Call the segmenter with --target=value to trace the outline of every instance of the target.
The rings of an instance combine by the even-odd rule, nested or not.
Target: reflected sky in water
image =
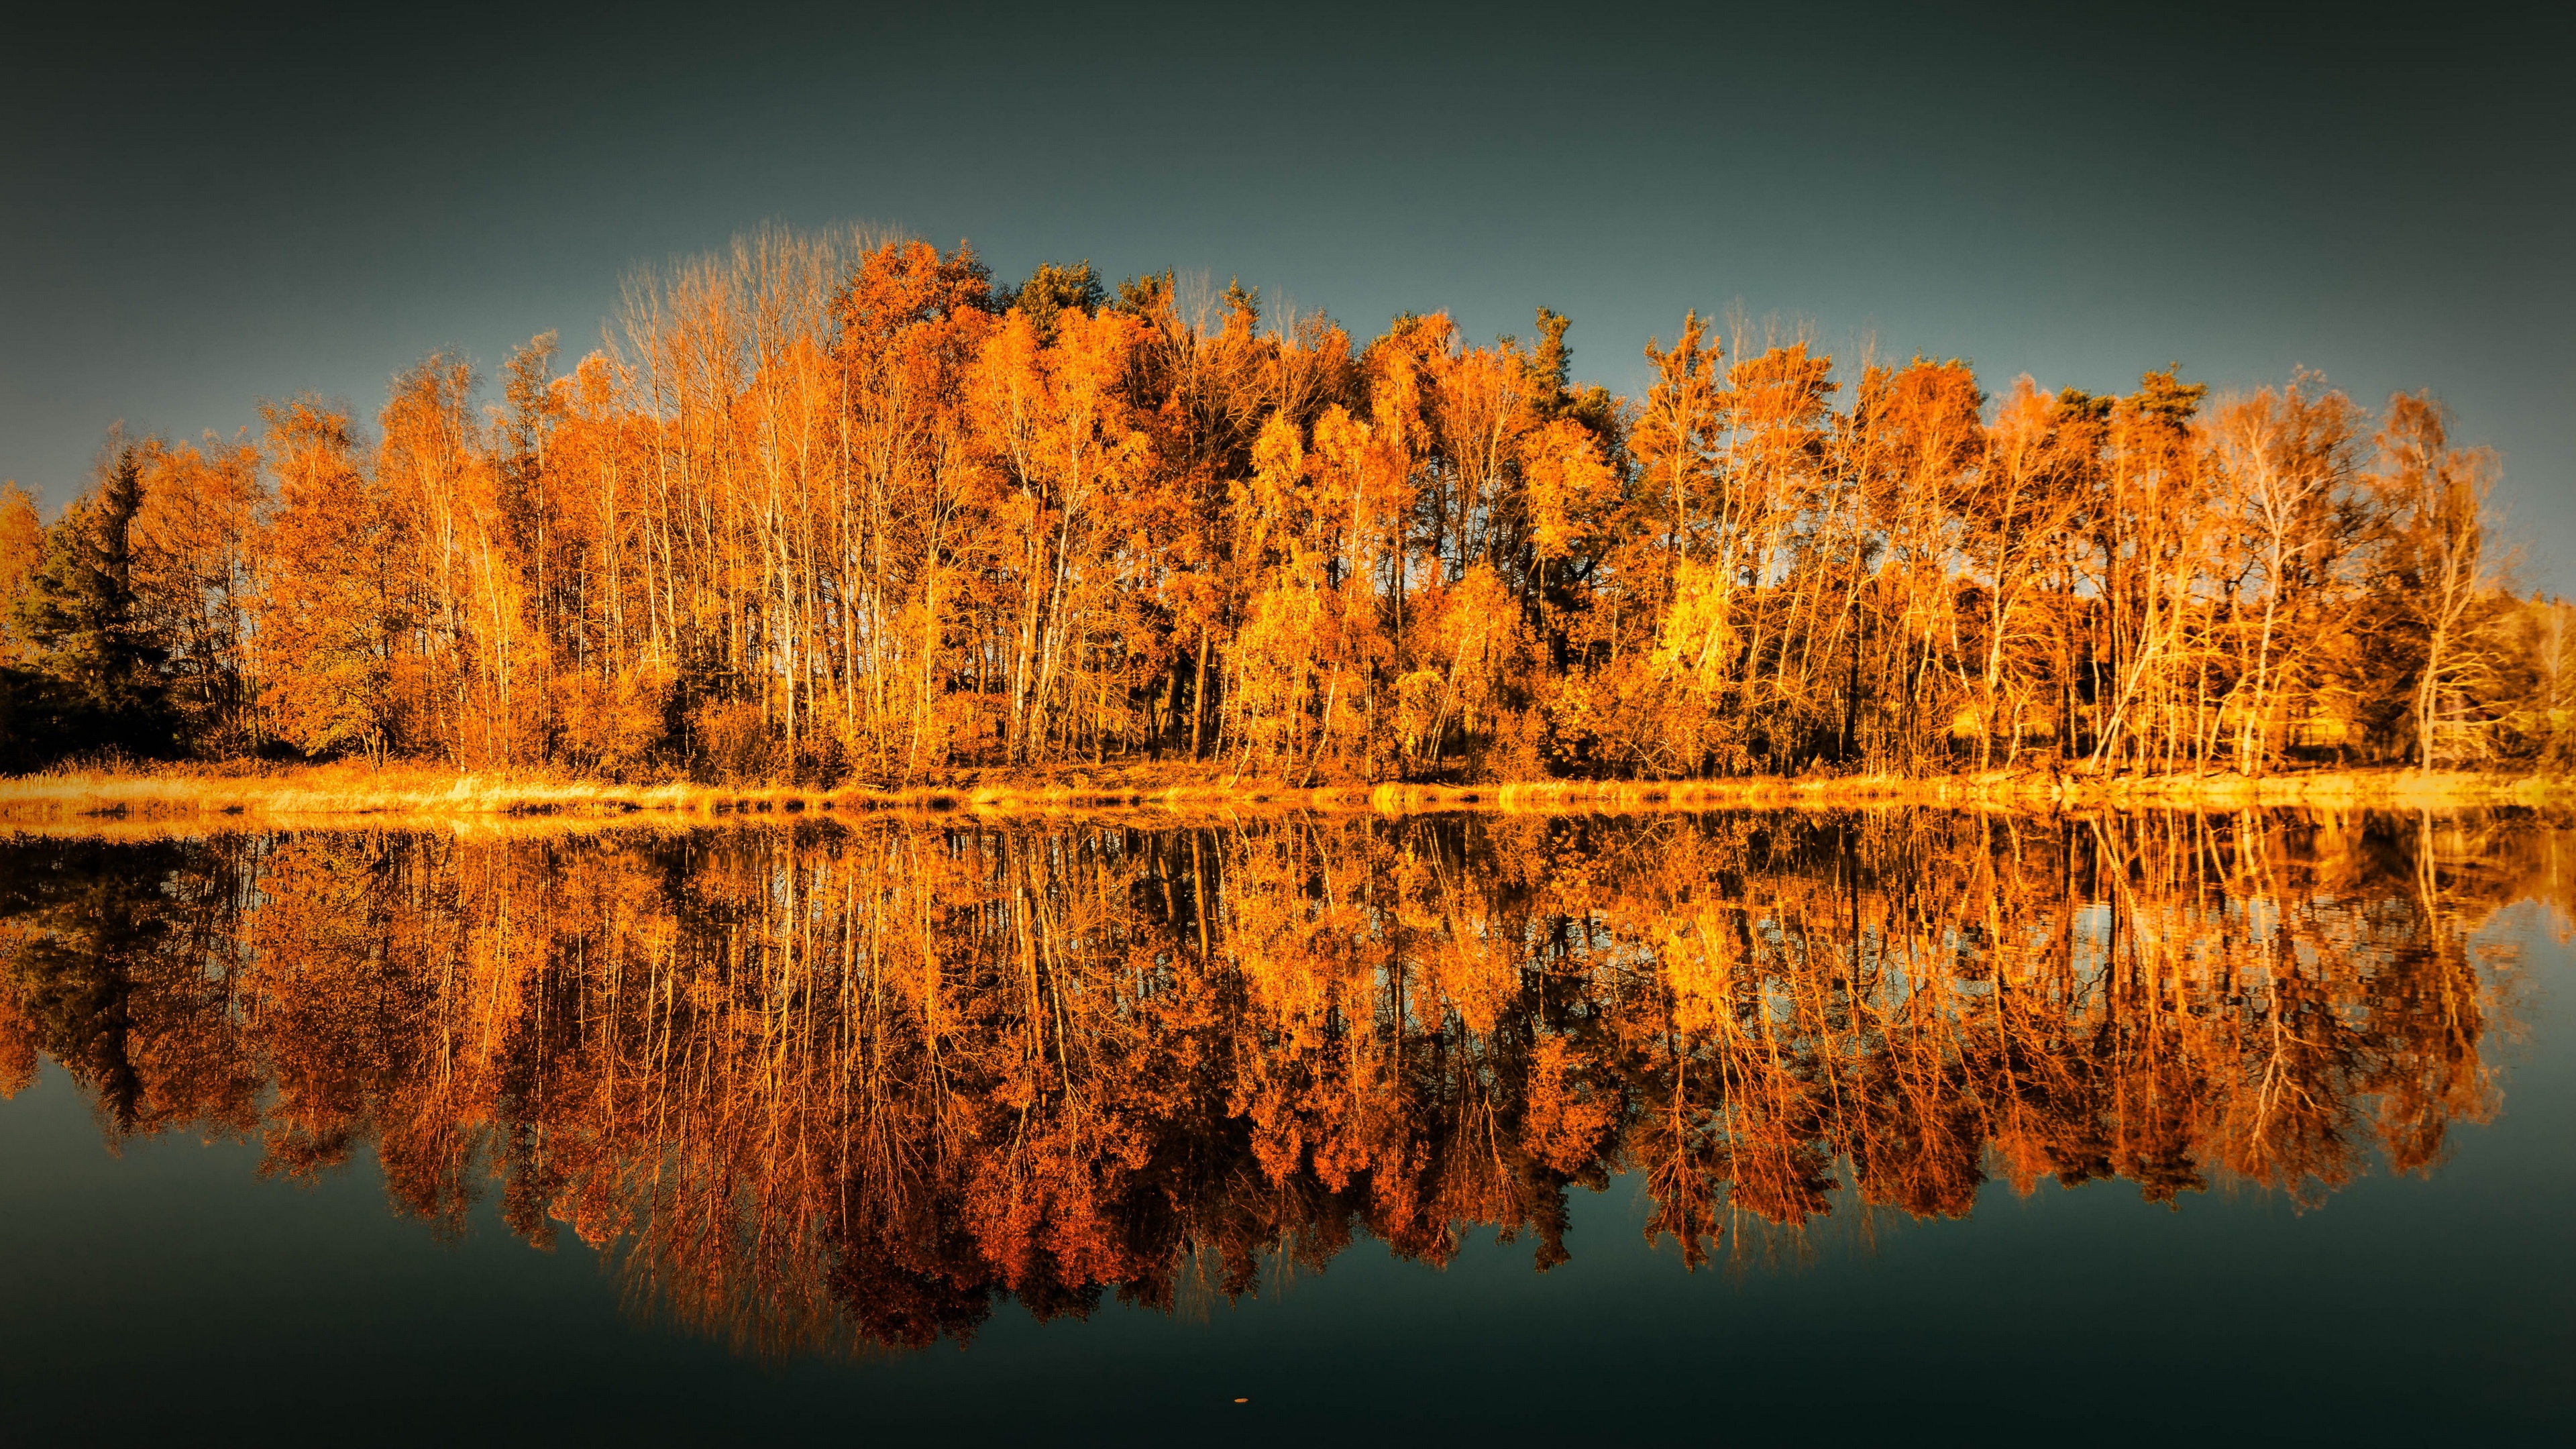
[[[691,835],[332,836],[11,845],[0,1142],[0,1441],[196,1436],[722,1439],[776,1431],[1450,1440],[1979,1438],[2018,1424],[2091,1439],[2555,1437],[2570,1425],[2568,1289],[2576,1286],[2576,1063],[2567,1051],[2569,839],[2532,821],[2214,817],[2008,822],[1933,815],[1260,823],[1182,832],[915,822]]]

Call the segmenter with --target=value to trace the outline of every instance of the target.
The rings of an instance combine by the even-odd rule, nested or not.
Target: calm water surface
[[[762,829],[14,840],[0,859],[0,1441],[726,1442],[800,1429],[857,1441],[989,1438],[1824,1443],[1885,1439],[2404,1443],[2561,1441],[2576,1424],[2576,1024],[2565,935],[2576,890],[2576,836],[2531,819],[2241,815],[2016,820],[1898,814],[1256,821],[1204,829],[879,820]]]

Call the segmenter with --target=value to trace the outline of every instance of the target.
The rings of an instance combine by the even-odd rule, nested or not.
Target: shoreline
[[[1671,782],[1580,781],[1292,786],[1169,767],[1013,772],[963,772],[940,783],[897,789],[667,783],[633,785],[542,775],[480,775],[418,766],[333,764],[236,773],[208,770],[66,772],[0,779],[0,825],[16,829],[149,822],[253,826],[533,821],[692,825],[747,817],[900,813],[1008,817],[1490,813],[1625,814],[1734,809],[1834,810],[1923,807],[2023,813],[2072,810],[2395,809],[2425,810],[2576,804],[2576,777],[2378,770],[2313,771],[2262,776],[2058,776],[2025,771],[1924,777],[1763,777]]]

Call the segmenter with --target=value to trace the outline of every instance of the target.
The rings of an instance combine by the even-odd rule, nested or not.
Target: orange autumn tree
[[[308,396],[262,406],[261,452],[276,487],[274,507],[255,540],[262,581],[253,609],[254,629],[265,665],[259,676],[265,727],[290,745],[316,754],[353,748],[379,760],[398,747],[416,747],[393,688],[396,661],[410,623],[402,563],[402,520],[366,468],[347,411]]]
[[[997,644],[1006,705],[1000,721],[1002,757],[1013,764],[1098,751],[1112,727],[1112,689],[1121,715],[1134,673],[1144,665],[1126,611],[1151,561],[1152,497],[1146,489],[1147,443],[1118,384],[1140,339],[1135,321],[1115,313],[1063,308],[1047,319],[1052,338],[1042,338],[1038,319],[1016,306],[983,344],[969,383],[982,443],[999,462],[1009,482],[994,514],[997,622],[1007,631]]]
[[[225,445],[209,437],[203,447],[149,439],[142,448],[144,500],[134,526],[135,590],[152,628],[166,643],[173,694],[188,729],[206,748],[225,753],[245,753],[262,743],[257,703],[261,651],[254,616],[261,589],[258,517],[269,501],[257,447],[246,441]]]
[[[26,597],[30,576],[41,561],[44,545],[44,527],[33,495],[13,480],[0,484],[0,666],[21,667],[36,663],[39,651],[18,622],[19,608]]]

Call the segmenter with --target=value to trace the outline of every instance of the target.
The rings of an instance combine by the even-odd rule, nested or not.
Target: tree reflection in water
[[[24,1088],[44,1053],[89,1092],[111,1137],[174,1131],[257,1138],[265,1172],[304,1177],[372,1146],[396,1209],[455,1234],[487,1191],[513,1231],[544,1247],[562,1226],[618,1254],[636,1303],[766,1353],[966,1340],[1005,1294],[1039,1317],[1088,1314],[1104,1296],[1166,1309],[1201,1285],[1229,1299],[1257,1291],[1266,1270],[1318,1271],[1361,1234],[1436,1264],[1481,1226],[1532,1241],[1540,1270],[1564,1260],[1567,1190],[1640,1174],[1655,1235],[1694,1266],[1852,1209],[1963,1216],[1984,1182],[2126,1178],[2158,1202],[2232,1178],[2314,1201],[2364,1168],[2430,1172],[2452,1127],[2497,1110],[2493,1044],[2510,1014],[2511,961],[2470,943],[2495,910],[2527,898],[2566,908],[2571,874],[2549,831],[2509,820],[2174,814],[2040,819],[1891,814],[1274,820],[1192,829],[885,819],[669,834],[307,834],[128,843],[20,839],[0,850],[0,1092]]]

